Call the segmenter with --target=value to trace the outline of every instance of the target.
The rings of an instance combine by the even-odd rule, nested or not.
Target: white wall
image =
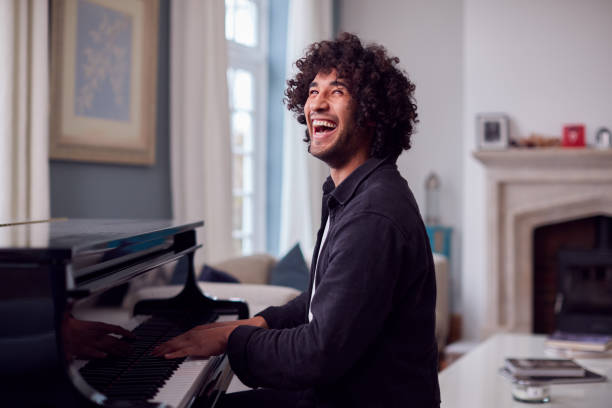
[[[480,336],[483,323],[486,267],[484,214],[486,210],[483,168],[471,157],[475,147],[475,114],[482,112],[506,112],[512,120],[511,135],[526,136],[533,132],[551,135],[560,135],[563,123],[586,123],[588,140],[593,140],[593,134],[600,125],[612,128],[612,0],[464,0],[464,141],[463,146],[464,184],[463,229],[464,233],[463,272],[463,290],[464,332],[469,337],[475,338]]]
[[[587,140],[592,142],[594,133],[599,126],[612,127],[612,0],[377,0],[340,0],[340,29],[357,33],[365,40],[379,42],[400,58],[403,66],[417,86],[416,95],[421,122],[411,151],[400,156],[398,164],[403,175],[409,182],[422,209],[424,209],[424,178],[432,169],[440,175],[443,185],[442,221],[456,229],[452,273],[461,296],[454,295],[454,309],[463,312],[464,336],[477,339],[481,334],[485,295],[486,257],[484,171],[471,155],[475,148],[475,114],[482,112],[505,112],[511,117],[511,136],[527,136],[532,132],[558,136],[564,123],[583,122],[587,127]]]
[[[454,228],[452,248],[452,274],[456,279],[453,299],[454,309],[459,311],[461,251],[462,160],[461,156],[462,146],[462,2],[455,0],[439,0],[434,2],[426,0],[341,0],[339,10],[340,14],[339,29],[357,34],[366,42],[376,42],[385,46],[391,54],[400,58],[400,63],[416,86],[415,92],[420,122],[414,136],[412,149],[399,156],[398,165],[403,176],[407,179],[423,213],[425,209],[424,184],[427,174],[434,170],[441,179],[441,216],[443,223]]]

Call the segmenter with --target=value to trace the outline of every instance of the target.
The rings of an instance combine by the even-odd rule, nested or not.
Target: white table
[[[544,404],[530,404],[518,402],[512,399],[510,382],[498,373],[498,369],[503,366],[505,357],[526,357],[537,358],[548,357],[544,351],[545,336],[518,334],[497,334],[481,344],[441,372],[439,376],[442,404],[442,408],[502,408],[506,407],[521,408],[530,408],[535,405],[544,408],[567,408],[571,407],[590,408],[612,408],[612,358],[592,359],[576,359],[577,362],[590,370],[609,377],[606,382],[598,383],[551,385],[551,402]]]

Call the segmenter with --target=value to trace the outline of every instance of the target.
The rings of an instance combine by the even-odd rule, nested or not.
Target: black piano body
[[[168,361],[150,356],[151,347],[196,325],[221,319],[248,318],[248,306],[241,301],[218,300],[205,296],[197,285],[194,273],[194,253],[198,248],[195,229],[203,222],[182,224],[171,221],[113,220],[71,220],[0,226],[0,405],[5,406],[98,407],[176,406],[153,397],[176,371],[190,364],[201,368],[179,406],[214,406],[219,395],[224,392],[232,375],[227,358],[219,355],[206,361],[186,359]],[[183,275],[183,281],[174,294],[166,298],[142,297],[143,293],[169,281]],[[104,324],[114,324],[134,332],[135,338],[110,333]]]

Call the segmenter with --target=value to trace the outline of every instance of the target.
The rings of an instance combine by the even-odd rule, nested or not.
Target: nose
[[[323,94],[318,94],[311,98],[310,105],[312,111],[316,111],[318,112],[328,110],[329,106],[326,96]]]

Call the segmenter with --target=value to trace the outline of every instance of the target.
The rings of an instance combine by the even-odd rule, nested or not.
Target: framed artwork
[[[509,122],[506,115],[493,113],[478,114],[476,120],[477,123],[478,147],[483,150],[494,150],[507,148],[509,144]]]
[[[147,165],[153,164],[155,160],[155,131],[158,12],[159,4],[157,0],[53,0],[52,5],[51,89],[50,155],[52,159]]]

